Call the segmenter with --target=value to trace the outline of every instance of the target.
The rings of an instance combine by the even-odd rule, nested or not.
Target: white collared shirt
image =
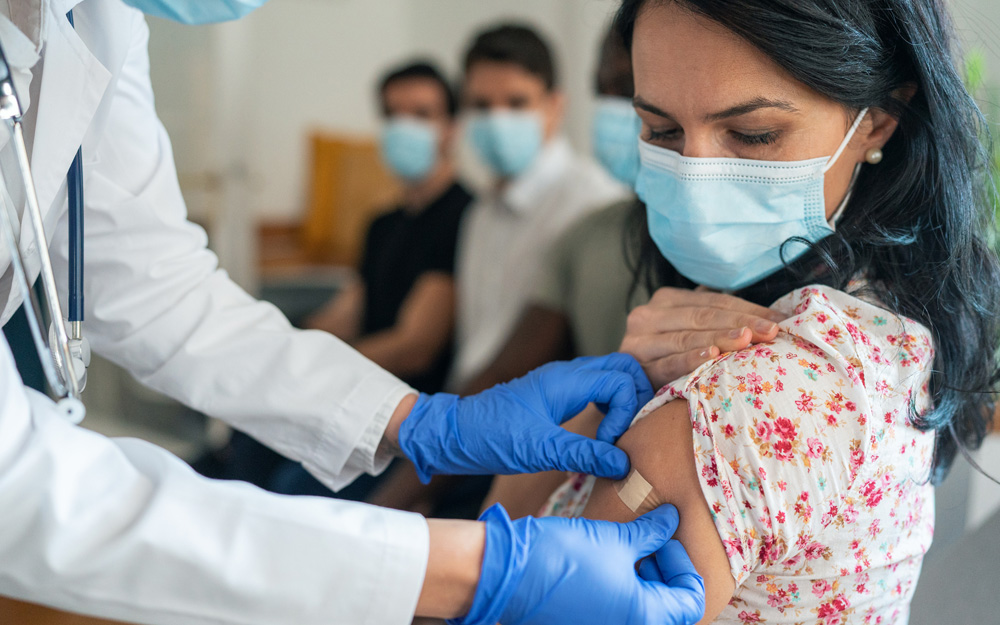
[[[513,180],[500,192],[484,196],[473,205],[463,223],[457,258],[458,290],[457,352],[449,382],[450,388],[457,390],[478,374],[494,359],[509,336],[528,301],[542,259],[546,251],[567,227],[589,212],[627,196],[627,191],[615,182],[596,163],[575,154],[565,137],[558,137],[548,142],[528,171]]]

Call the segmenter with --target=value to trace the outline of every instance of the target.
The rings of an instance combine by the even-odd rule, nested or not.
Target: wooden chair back
[[[311,169],[306,213],[301,233],[302,243],[307,261],[314,264],[355,265],[361,253],[367,227],[377,213],[394,203],[399,194],[399,186],[382,164],[375,141],[367,138],[358,138],[315,131],[310,137]]]

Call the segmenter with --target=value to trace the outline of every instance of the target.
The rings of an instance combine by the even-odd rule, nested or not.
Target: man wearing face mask
[[[403,190],[400,204],[376,218],[368,230],[358,276],[304,323],[304,327],[326,331],[351,344],[356,350],[423,393],[440,392],[451,361],[455,302],[453,273],[456,243],[461,216],[473,198],[457,180],[452,150],[457,102],[453,90],[438,68],[421,61],[397,67],[380,79],[377,93],[383,121],[379,142],[383,163],[398,178]],[[209,477],[244,480],[281,494],[333,495],[331,491],[302,467],[237,430],[226,447],[195,466]],[[397,481],[365,475],[338,493],[338,498],[356,500],[368,499],[376,485],[383,484],[378,503],[391,507],[407,507],[401,496],[415,480],[395,486]]]
[[[476,152],[497,178],[493,190],[472,207],[463,227],[459,245],[458,268],[459,299],[457,355],[450,381],[454,389],[462,389],[496,357],[524,309],[547,249],[571,224],[592,211],[626,196],[626,191],[594,163],[575,154],[560,130],[565,104],[563,94],[558,90],[553,57],[547,44],[532,29],[518,25],[502,25],[478,34],[465,56],[463,102],[469,114],[467,133]]]
[[[451,148],[457,104],[451,88],[440,72],[430,64],[421,62],[394,69],[381,81],[379,91],[383,122],[379,145],[383,161],[404,187],[401,205],[376,219],[369,228],[359,278],[306,323],[308,327],[328,331],[351,343],[361,353],[421,391],[430,393],[440,391],[450,361],[455,291],[452,275],[460,219],[472,197],[457,180]]]
[[[569,227],[543,255],[535,283],[529,292],[527,304],[517,324],[492,362],[462,389],[463,395],[509,380],[539,365],[575,354],[604,354],[616,351],[624,334],[632,273],[627,266],[623,246],[626,217],[635,197],[630,193],[625,198],[584,216]],[[596,78],[598,98],[592,129],[594,155],[613,177],[630,189],[634,186],[638,165],[638,138],[640,123],[631,103],[633,89],[630,57],[617,32],[611,29],[602,43]],[[644,302],[649,295],[636,293],[634,303]]]

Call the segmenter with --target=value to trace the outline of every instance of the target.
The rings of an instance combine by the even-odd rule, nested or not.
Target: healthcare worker
[[[362,472],[380,471],[395,452],[413,460],[424,478],[436,473],[504,473],[567,469],[623,478],[629,460],[609,443],[652,392],[636,361],[623,355],[551,365],[516,381],[474,397],[420,396],[328,334],[294,331],[273,307],[253,300],[228,279],[206,247],[205,233],[187,221],[167,135],[156,116],[148,73],[147,28],[142,13],[116,0],[22,0],[0,4],[0,38],[18,91],[44,225],[63,295],[67,261],[67,170],[81,144],[86,198],[86,333],[95,349],[151,387],[251,433],[302,464],[331,487],[341,487]],[[207,481],[160,448],[140,441],[108,439],[68,424],[51,400],[22,386],[5,340],[0,346],[0,594],[88,614],[146,624],[408,623],[414,614],[457,618],[459,623],[692,623],[702,616],[703,585],[678,543],[669,539],[678,519],[667,506],[630,524],[529,518],[511,522],[501,508],[491,508],[480,522],[426,520],[417,515],[327,499],[283,498],[240,484]],[[608,411],[598,442],[576,438],[557,426],[592,400]],[[11,140],[2,132],[0,161],[15,220],[23,218],[27,189],[18,185]],[[0,322],[5,322],[22,302],[10,265],[11,248],[0,248]],[[19,246],[32,282],[39,272],[38,243],[30,226],[20,227]],[[204,13],[240,4],[209,1],[176,3],[160,0],[158,8]],[[633,565],[648,554],[640,576]]]

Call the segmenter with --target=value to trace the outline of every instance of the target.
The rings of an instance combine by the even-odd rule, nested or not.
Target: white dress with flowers
[[[929,331],[914,321],[898,317],[870,303],[824,286],[810,286],[784,297],[771,307],[789,315],[775,341],[724,355],[663,389],[636,417],[637,421],[673,399],[687,400],[694,434],[694,453],[703,492],[727,552],[737,589],[717,623],[821,623],[825,625],[906,623],[922,560],[933,534],[933,491],[929,481],[935,434],[916,430],[910,419],[930,408],[928,385],[934,354]],[[594,481],[578,475],[554,493],[542,514],[580,516]]]

